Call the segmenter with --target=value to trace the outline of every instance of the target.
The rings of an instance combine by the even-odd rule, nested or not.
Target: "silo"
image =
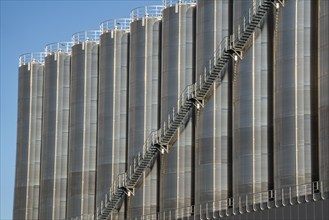
[[[319,60],[318,65],[319,81],[318,79],[319,93],[319,144],[320,180],[324,185],[322,189],[326,192],[329,192],[329,131],[329,61],[329,22],[329,1],[323,0],[319,0],[318,11],[318,28],[319,33],[318,38],[318,58]],[[329,197],[327,193],[326,198]]]
[[[196,1],[186,0],[181,1],[170,1],[163,10],[162,31],[162,57],[161,80],[161,124],[167,123],[169,114],[172,118],[173,107],[177,110],[177,101],[180,95],[186,87],[194,82],[195,75],[195,35]],[[168,154],[164,154],[161,158],[160,191],[160,212],[192,206],[193,202],[194,188],[192,188],[194,180],[192,172],[194,172],[194,160],[192,155],[194,155],[194,117],[192,117],[178,130],[176,139]],[[179,212],[176,216],[171,216],[177,218],[186,216],[190,213],[183,213]]]
[[[146,139],[152,130],[156,130],[160,127],[158,118],[159,108],[159,93],[160,87],[159,80],[161,64],[160,61],[161,49],[161,16],[162,6],[146,6],[132,10],[131,15],[132,20],[131,24],[130,47],[129,91],[128,134],[128,172],[133,164],[133,158],[137,158],[138,152],[143,152],[143,145]],[[156,213],[157,209],[157,195],[158,181],[157,162],[155,161],[152,170],[148,175],[145,171],[142,178],[142,182],[136,189],[135,196],[129,197],[128,204],[128,217],[133,217],[145,215],[152,213]]]
[[[231,78],[229,70],[225,69],[225,75],[221,83],[215,82],[209,95],[206,99],[206,103],[203,109],[197,112],[195,130],[195,137],[196,141],[195,145],[196,181],[195,197],[196,213],[205,208],[205,203],[210,203],[209,209],[212,209],[213,202],[217,202],[228,198],[230,187],[230,172],[227,171],[230,169],[230,156],[229,151],[231,148],[231,91]],[[204,68],[208,65],[213,56],[216,49],[223,39],[229,35],[230,13],[230,0],[224,0],[220,1],[214,0],[199,0],[197,7],[196,54],[196,80],[198,83],[204,72]],[[226,209],[226,202],[216,203],[215,210]]]
[[[43,108],[42,144],[41,163],[39,219],[64,219],[66,210],[67,175],[68,146],[69,124],[69,99],[70,77],[70,55],[72,43],[67,42],[47,44],[46,49],[47,55],[45,58]]]
[[[68,172],[67,217],[68,219],[78,217],[84,219],[94,214],[95,207],[96,163],[97,121],[97,103],[98,81],[98,46],[100,31],[83,31],[73,35],[73,43],[71,59],[70,107],[70,116],[69,153]]]
[[[43,81],[44,71],[44,61],[45,53],[39,52],[41,53],[29,53],[20,56],[19,73],[18,109],[17,143],[16,173],[14,203],[14,208],[13,219],[38,219],[39,203],[39,189],[41,146],[42,112]]]
[[[283,9],[276,12],[276,21],[274,37],[274,165],[274,186],[278,194],[283,187],[306,184],[312,182],[311,173],[311,90],[311,53],[315,48],[311,48],[311,11],[316,4],[313,4],[311,0],[290,0]],[[291,196],[301,196],[305,194],[304,187],[299,187],[297,193],[294,189]],[[286,198],[289,198],[289,193],[287,187],[285,190]]]
[[[112,184],[118,175],[126,171],[126,163],[127,105],[128,66],[129,62],[129,41],[130,19],[112,19],[101,23],[101,31],[99,51],[99,89],[98,122],[98,136],[97,159],[97,185],[96,206],[101,208],[101,201],[105,201],[105,196],[109,191]],[[119,217],[123,220],[124,216]]]
[[[246,48],[242,53],[243,59],[238,59],[234,62],[233,73],[233,186],[234,206],[242,205],[242,210],[246,211],[246,205],[248,210],[260,208],[256,204],[267,201],[267,193],[270,184],[269,180],[271,174],[268,172],[271,165],[270,159],[272,146],[271,138],[272,116],[270,113],[272,108],[272,71],[271,60],[272,46],[270,32],[273,27],[270,14],[265,16],[250,38]],[[260,0],[233,1],[233,33],[236,38],[242,27],[244,19],[248,21],[248,15],[256,12]]]

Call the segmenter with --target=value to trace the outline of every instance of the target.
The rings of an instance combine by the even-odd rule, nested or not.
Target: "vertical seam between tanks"
[[[253,184],[252,182],[253,193],[257,192],[256,191],[256,180],[255,171],[256,167],[255,154],[255,35],[253,32],[252,39],[252,44],[253,42],[252,49],[252,147],[253,152],[252,156],[253,161],[253,165],[252,169],[253,171],[252,177],[253,175]]]
[[[84,55],[84,96],[83,103],[84,107],[83,116],[83,134],[82,153],[82,170],[81,168],[82,174],[82,178],[81,197],[81,208],[80,212],[82,216],[83,215],[84,197],[83,193],[84,189],[84,178],[85,160],[85,152],[86,126],[86,105],[87,87],[87,65],[88,47],[87,43],[85,42],[81,43],[84,44],[86,44],[85,46]]]
[[[30,71],[30,98],[29,102],[30,106],[29,121],[29,132],[28,149],[28,154],[27,177],[27,182],[26,187],[27,185],[26,194],[26,203],[25,218],[28,219],[28,210],[29,200],[28,202],[29,196],[29,186],[30,168],[30,153],[31,143],[30,145],[31,139],[31,129],[32,111],[32,103],[33,97],[32,99],[33,89],[33,66],[32,64],[28,64],[31,66]]]
[[[54,176],[53,195],[53,199],[52,214],[52,218],[55,219],[55,204],[56,198],[55,200],[56,194],[56,184],[57,166],[57,158],[56,160],[57,153],[58,135],[58,105],[59,87],[59,62],[60,58],[58,53],[57,62],[57,73],[56,80],[57,78],[56,87],[56,112],[55,137],[54,162]]]
[[[178,97],[181,92],[180,84],[181,79],[180,77],[181,71],[180,73],[181,46],[180,48],[181,42],[181,14],[180,9],[181,9],[179,5],[175,5],[178,9],[178,75],[178,84],[177,82],[178,90]],[[177,163],[177,173],[176,175],[177,179],[176,188],[177,192],[176,197],[177,195],[176,203],[177,201],[176,207],[178,210],[179,206],[179,201],[180,195],[179,197],[180,189],[180,177],[179,179],[180,173],[180,164],[179,166],[180,158],[180,129],[178,126],[177,133],[177,146],[176,144],[177,150],[177,159],[176,157]]]
[[[296,154],[296,185],[300,184],[299,183],[298,178],[299,173],[298,172],[299,166],[298,168],[299,163],[298,158],[299,154],[298,149],[298,76],[297,65],[298,59],[297,61],[298,51],[298,47],[297,49],[298,43],[298,35],[297,37],[298,31],[298,0],[296,0],[295,22],[295,57],[294,55],[295,61],[294,59],[295,65],[294,71],[295,79],[295,138],[296,144],[295,142]],[[297,191],[297,196],[299,193],[297,189]]]
[[[114,177],[114,172],[115,162],[114,164],[115,156],[114,157],[115,149],[114,151],[115,144],[115,139],[114,141],[115,135],[115,118],[116,110],[115,112],[116,106],[115,100],[116,94],[116,32],[113,30],[112,29],[113,33],[113,72],[113,97],[112,116],[112,165],[111,163],[112,169],[111,180],[113,183],[115,176]]]
[[[214,102],[213,107],[213,139],[213,179],[213,188],[214,192],[216,192],[216,179],[215,177],[216,171],[216,132],[216,79],[213,85],[214,90],[213,93],[214,97],[213,98]],[[214,23],[213,28],[214,26],[213,41],[213,51],[216,51],[216,45],[217,35],[216,37],[217,29],[217,23],[216,16],[212,16],[214,17]],[[216,15],[217,9],[217,5],[215,2],[214,6],[214,10]],[[216,193],[213,193],[213,201],[215,201],[216,197]]]
[[[147,28],[148,22],[147,18],[142,18],[144,19],[145,31],[144,30],[145,37],[144,35],[145,40],[145,44],[144,51],[145,55],[144,66],[144,125],[143,136],[144,136],[143,140],[145,140],[147,131],[146,132],[147,125],[146,127],[147,105],[147,83],[148,85],[147,78],[147,60],[148,52],[147,54],[148,45],[147,47],[148,41],[148,30]],[[144,205],[145,203],[145,197],[146,181],[145,183],[146,177],[145,172],[143,172],[143,195],[143,203]],[[142,208],[142,215],[145,215],[145,206],[143,205]]]
[[[213,96],[214,94],[213,100],[214,98],[213,116],[214,117],[213,124],[213,184],[214,192],[216,192],[216,177],[215,179],[216,169],[216,138],[215,134],[216,136],[216,82],[214,82],[214,91]],[[215,194],[217,193],[213,193],[213,201],[215,201]]]

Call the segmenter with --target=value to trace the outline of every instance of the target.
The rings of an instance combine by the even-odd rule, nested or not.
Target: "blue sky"
[[[1,71],[1,142],[1,200],[0,219],[12,219],[16,148],[17,99],[18,83],[18,56],[23,53],[32,52],[44,51],[44,46],[49,43],[61,41],[70,41],[73,33],[84,30],[99,29],[100,22],[109,19],[114,18],[129,17],[130,10],[139,6],[155,4],[161,4],[161,0],[145,1],[132,0],[74,1],[29,1],[1,0],[1,57],[0,61]]]

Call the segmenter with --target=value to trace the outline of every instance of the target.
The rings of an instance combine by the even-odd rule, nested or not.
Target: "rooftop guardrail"
[[[130,26],[131,20],[130,18],[119,18],[115,19],[111,19],[104,21],[100,24],[100,27],[101,33],[105,33],[112,30],[124,30],[128,31],[130,30]]]
[[[101,31],[99,30],[86,30],[88,31],[83,31],[75,33],[72,35],[72,39],[73,45],[78,44],[84,42],[99,42]]]
[[[179,5],[192,4],[196,4],[197,2],[197,0],[164,0],[163,3],[165,7],[169,7],[175,5]]]
[[[71,53],[72,48],[73,44],[73,42],[54,42],[56,43],[51,43],[46,45],[45,48],[46,53],[48,54],[57,53],[55,52]]]
[[[44,63],[46,54],[46,52],[34,52],[32,53],[26,53],[19,56],[19,66],[25,65],[29,63]]]
[[[150,17],[161,18],[162,16],[162,12],[164,8],[164,6],[162,5],[152,5],[150,6],[145,6],[136,8],[131,11],[130,16],[132,21],[140,19],[146,17]]]

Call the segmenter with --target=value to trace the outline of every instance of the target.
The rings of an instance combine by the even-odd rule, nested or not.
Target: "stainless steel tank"
[[[229,139],[231,134],[230,129],[230,100],[229,71],[226,70],[225,76],[221,84],[217,83],[214,84],[206,103],[205,107],[197,113],[195,137],[196,141],[195,146],[195,175],[196,175],[195,195],[196,213],[205,208],[205,203],[210,202],[210,206],[216,201],[227,199],[229,186],[228,185],[228,161]],[[208,66],[209,60],[212,58],[217,47],[224,38],[229,35],[229,0],[224,0],[220,1],[214,0],[199,0],[197,5],[196,54],[196,81],[199,81],[201,75],[203,75],[205,66]],[[216,210],[226,208],[226,201],[216,206]],[[212,209],[212,205],[208,208]]]
[[[44,82],[43,107],[42,145],[41,164],[40,189],[39,219],[64,219],[66,211],[67,174],[68,146],[69,126],[69,98],[71,58],[70,53],[72,44],[68,42],[48,44],[46,48],[47,55],[45,59]]]
[[[194,82],[195,74],[195,17],[196,19],[195,1],[181,1],[168,1],[166,7],[163,11],[162,32],[162,57],[161,80],[161,124],[167,123],[169,114],[172,118],[173,107],[177,111],[177,101],[180,95],[186,87]],[[192,173],[194,170],[194,158],[192,157],[194,149],[194,117],[191,117],[186,124],[178,131],[176,140],[168,154],[164,154],[161,158],[160,191],[160,210],[161,212],[188,207],[192,205],[194,192],[193,184],[194,180]],[[178,212],[176,216],[171,216],[174,218],[182,218],[191,214]]]
[[[94,214],[95,204],[96,182],[96,158],[97,126],[97,104],[98,82],[98,44],[100,31],[86,31],[73,34],[73,42],[71,62],[70,106],[70,121],[69,125],[70,129],[69,140],[68,182],[67,205],[67,219],[78,217],[84,219],[89,217]]]
[[[130,168],[134,164],[133,159],[137,157],[138,152],[143,152],[143,146],[144,142],[152,130],[156,130],[160,127],[158,118],[159,108],[159,92],[160,88],[159,79],[160,74],[161,30],[161,16],[162,6],[147,6],[134,9],[131,13],[132,22],[131,23],[130,48],[129,91],[128,128],[128,173]],[[157,209],[157,195],[158,181],[157,162],[155,161],[152,170],[148,175],[144,174],[142,178],[142,182],[137,188],[134,196],[128,198],[128,217],[133,217],[145,215],[152,213],[156,213]]]
[[[318,38],[318,67],[319,79],[318,83],[319,87],[319,99],[318,97],[319,103],[319,161],[320,167],[319,171],[320,175],[320,180],[324,186],[323,189],[325,192],[329,192],[329,131],[329,61],[329,20],[329,1],[324,0],[320,0],[318,7],[318,29],[319,33]],[[327,196],[328,199],[328,193]]]
[[[311,182],[311,115],[311,76],[312,72],[310,63],[312,50],[317,48],[311,48],[311,9],[317,4],[313,4],[311,0],[290,0],[284,8],[276,13],[276,21],[274,37],[274,165],[274,185],[276,189],[294,185],[299,185]],[[306,194],[302,186],[295,191],[291,192],[293,196]]]
[[[127,116],[127,94],[128,76],[129,54],[129,41],[130,19],[112,19],[101,23],[101,31],[99,51],[99,83],[98,128],[97,166],[97,185],[96,206],[101,207],[102,200],[105,205],[105,196],[109,191],[111,186],[119,174],[126,172],[126,162]],[[118,218],[124,219],[124,212],[120,211]]]
[[[269,163],[268,159],[271,145],[268,134],[271,129],[271,116],[267,114],[272,107],[270,84],[271,82],[271,56],[272,50],[271,37],[267,35],[273,26],[269,21],[269,16],[266,16],[253,34],[245,51],[243,51],[243,59],[235,61],[233,72],[233,195],[237,206],[240,196],[242,201],[242,206],[256,204],[267,201],[267,194],[269,182],[269,175],[268,171]],[[233,32],[236,37],[238,35],[239,24],[241,28],[245,16],[248,21],[248,15],[256,12],[256,7],[260,1],[258,0],[250,0],[246,1],[233,1]],[[249,194],[246,199],[245,194]]]
[[[33,53],[25,54],[20,56],[19,77],[18,108],[17,144],[16,171],[14,205],[13,219],[38,219],[39,204],[40,174],[41,144],[42,114],[43,81],[44,73],[44,61],[45,53]]]

